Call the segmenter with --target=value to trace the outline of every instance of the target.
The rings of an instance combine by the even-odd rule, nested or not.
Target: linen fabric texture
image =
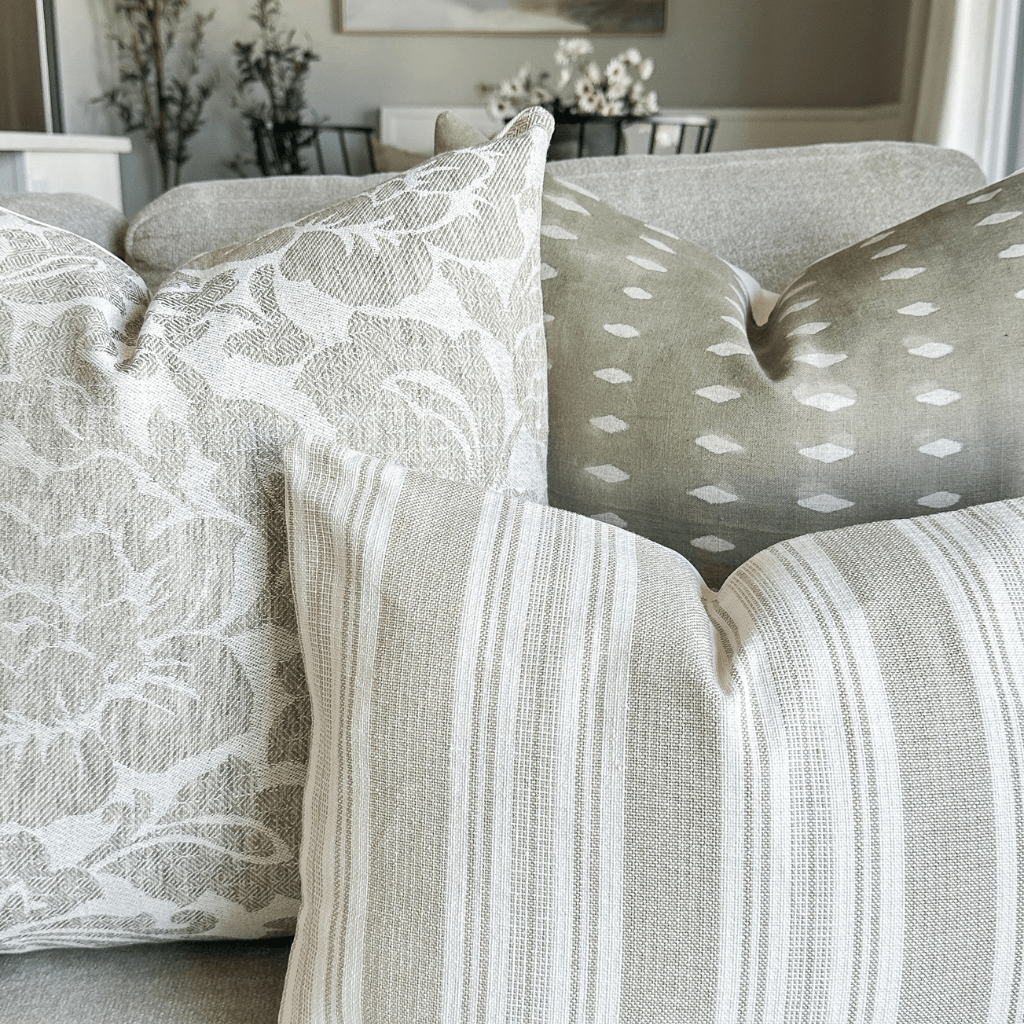
[[[169,190],[147,205],[130,221],[124,241],[125,259],[154,292],[176,269],[206,252],[213,251],[265,233],[367,191],[396,175],[392,172],[360,176],[325,175],[277,176],[265,178],[229,179],[187,183]]]
[[[624,1024],[654,1021],[748,1022],[901,1021],[925,1024],[1018,1020],[1024,989],[1024,896],[1020,860],[1024,786],[1024,502],[1013,500],[921,518],[865,525],[798,538],[759,552],[714,593],[679,554],[607,524],[410,471],[315,439],[301,439],[288,456],[288,522],[297,611],[315,710],[302,863],[304,902],[286,979],[281,1024],[417,1021]]]
[[[45,193],[16,192],[0,194],[0,208],[70,231],[93,241],[123,260],[125,254],[125,237],[128,223],[120,210],[93,196],[76,193]]]
[[[436,473],[543,498],[546,419],[545,368],[538,262],[540,184],[552,119],[530,111],[486,147],[443,156],[377,189],[175,272],[148,306],[145,284],[123,264],[84,239],[11,214],[0,214],[0,774],[0,950],[196,937],[255,937],[292,931],[299,895],[297,853],[309,714],[286,559],[281,461],[284,444],[298,429],[311,429]]]
[[[542,245],[550,403],[549,491],[551,504],[623,526],[686,554],[713,587],[757,551],[779,540],[822,529],[976,504],[1024,493],[1023,430],[1017,383],[1024,373],[1024,177],[1012,178],[929,211],[810,266],[787,288],[762,328],[752,317],[750,280],[717,257],[659,226],[641,223],[617,212],[582,187],[547,175]]]

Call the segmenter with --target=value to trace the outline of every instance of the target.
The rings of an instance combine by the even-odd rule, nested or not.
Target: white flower
[[[609,61],[605,70],[605,75],[610,83],[630,79],[628,66],[619,56]]]
[[[643,115],[653,115],[658,113],[659,107],[656,91],[649,91],[645,97],[641,105],[641,109],[634,112]]]
[[[630,47],[620,55],[620,59],[624,60],[629,64],[635,66],[641,64],[641,55],[638,49],[634,47]]]
[[[595,62],[591,61],[586,70],[586,75],[588,79],[596,85],[600,84],[602,81],[602,73],[599,65]]]
[[[610,82],[606,90],[607,96],[611,99],[616,100],[625,98],[630,93],[630,78],[623,81]]]
[[[561,38],[557,48],[571,58],[579,58],[593,53],[593,47],[589,40],[583,37]]]
[[[567,67],[563,67],[560,72],[559,75],[557,90],[560,91],[568,84],[572,76],[571,70]]]
[[[579,98],[584,96],[595,97],[599,94],[596,84],[587,78],[579,78],[574,84],[574,93]]]
[[[531,88],[527,97],[527,105],[531,106],[538,105],[542,105],[551,101],[553,97],[549,90],[541,86],[537,85]]]
[[[497,93],[492,93],[487,102],[487,109],[489,114],[492,119],[499,121],[503,120],[508,117],[514,116],[517,112],[516,108],[506,100],[498,97]]]
[[[597,113],[601,116],[619,116],[625,113],[624,106],[621,101],[615,101],[604,95],[599,95],[597,105]]]
[[[649,58],[645,58],[639,63],[638,70],[638,74],[643,81],[649,80],[654,70],[654,62]]]
[[[598,108],[598,101],[596,93],[590,92],[591,93],[578,94],[576,106],[581,114],[591,114],[596,112]]]

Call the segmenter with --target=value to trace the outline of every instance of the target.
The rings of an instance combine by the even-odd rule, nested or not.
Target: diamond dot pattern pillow
[[[292,930],[299,897],[297,851],[309,714],[285,553],[281,451],[296,429],[313,429],[447,476],[510,488],[543,500],[546,422],[544,349],[538,272],[539,202],[550,117],[536,111],[519,118],[488,146],[443,156],[366,194],[231,249],[206,256],[169,278],[148,307],[145,286],[126,266],[79,237],[0,211],[0,849],[0,950],[16,951],[51,945],[99,945],[197,935],[254,937]]]
[[[1024,960],[1024,895],[1019,866],[1024,811],[1024,502],[1013,500],[939,515],[826,531],[775,545],[746,562],[715,595],[679,554],[607,524],[412,472],[313,440],[297,444],[289,461],[289,529],[298,614],[316,720],[304,809],[303,907],[289,965],[281,1024],[432,1022],[783,1024],[897,1020],[914,1024],[1018,1020]]]
[[[542,248],[550,395],[549,493],[552,504],[626,527],[686,554],[714,587],[748,557],[774,541],[821,529],[961,507],[1024,493],[1024,419],[1019,414],[1018,382],[1024,371],[1024,177],[1015,177],[942,206],[818,262],[791,284],[761,328],[750,314],[750,281],[708,252],[653,226],[627,218],[575,186],[549,178],[545,190]]]

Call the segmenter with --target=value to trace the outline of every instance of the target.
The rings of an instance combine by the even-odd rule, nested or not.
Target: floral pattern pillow
[[[253,240],[201,258],[168,279],[149,305],[145,285],[127,266],[82,238],[0,210],[0,826],[0,951],[212,936],[255,937],[291,931],[299,899],[297,856],[310,715],[286,559],[281,458],[285,442],[300,429],[343,440],[444,477],[506,487],[539,501],[545,498],[546,382],[538,255],[540,188],[552,119],[535,110],[523,115],[487,146],[441,156],[370,192]]]

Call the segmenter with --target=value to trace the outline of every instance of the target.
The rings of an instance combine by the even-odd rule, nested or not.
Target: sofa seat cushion
[[[289,532],[297,608],[316,721],[305,801],[302,908],[282,1004],[282,1024],[437,1022],[796,1024],[847,1021],[1011,1024],[1019,1019],[1024,923],[1020,857],[1024,824],[1024,500],[801,537],[761,551],[712,594],[682,556],[626,531],[495,492],[439,480],[314,440],[299,440],[288,461]]]
[[[17,956],[0,957],[0,1019],[21,1024],[276,1024],[291,941],[289,937],[251,941],[191,942],[154,944],[99,950],[67,949],[42,950]]]
[[[315,429],[437,473],[520,490],[541,502],[545,496],[546,373],[539,271],[540,194],[551,116],[537,110],[518,119],[485,148],[440,157],[361,196],[175,272],[151,301],[138,275],[92,242],[3,211],[0,217],[0,951],[14,953],[51,945],[97,945],[203,937],[255,938],[290,930],[299,901],[297,853],[309,714],[285,553],[281,451],[298,429]]]

